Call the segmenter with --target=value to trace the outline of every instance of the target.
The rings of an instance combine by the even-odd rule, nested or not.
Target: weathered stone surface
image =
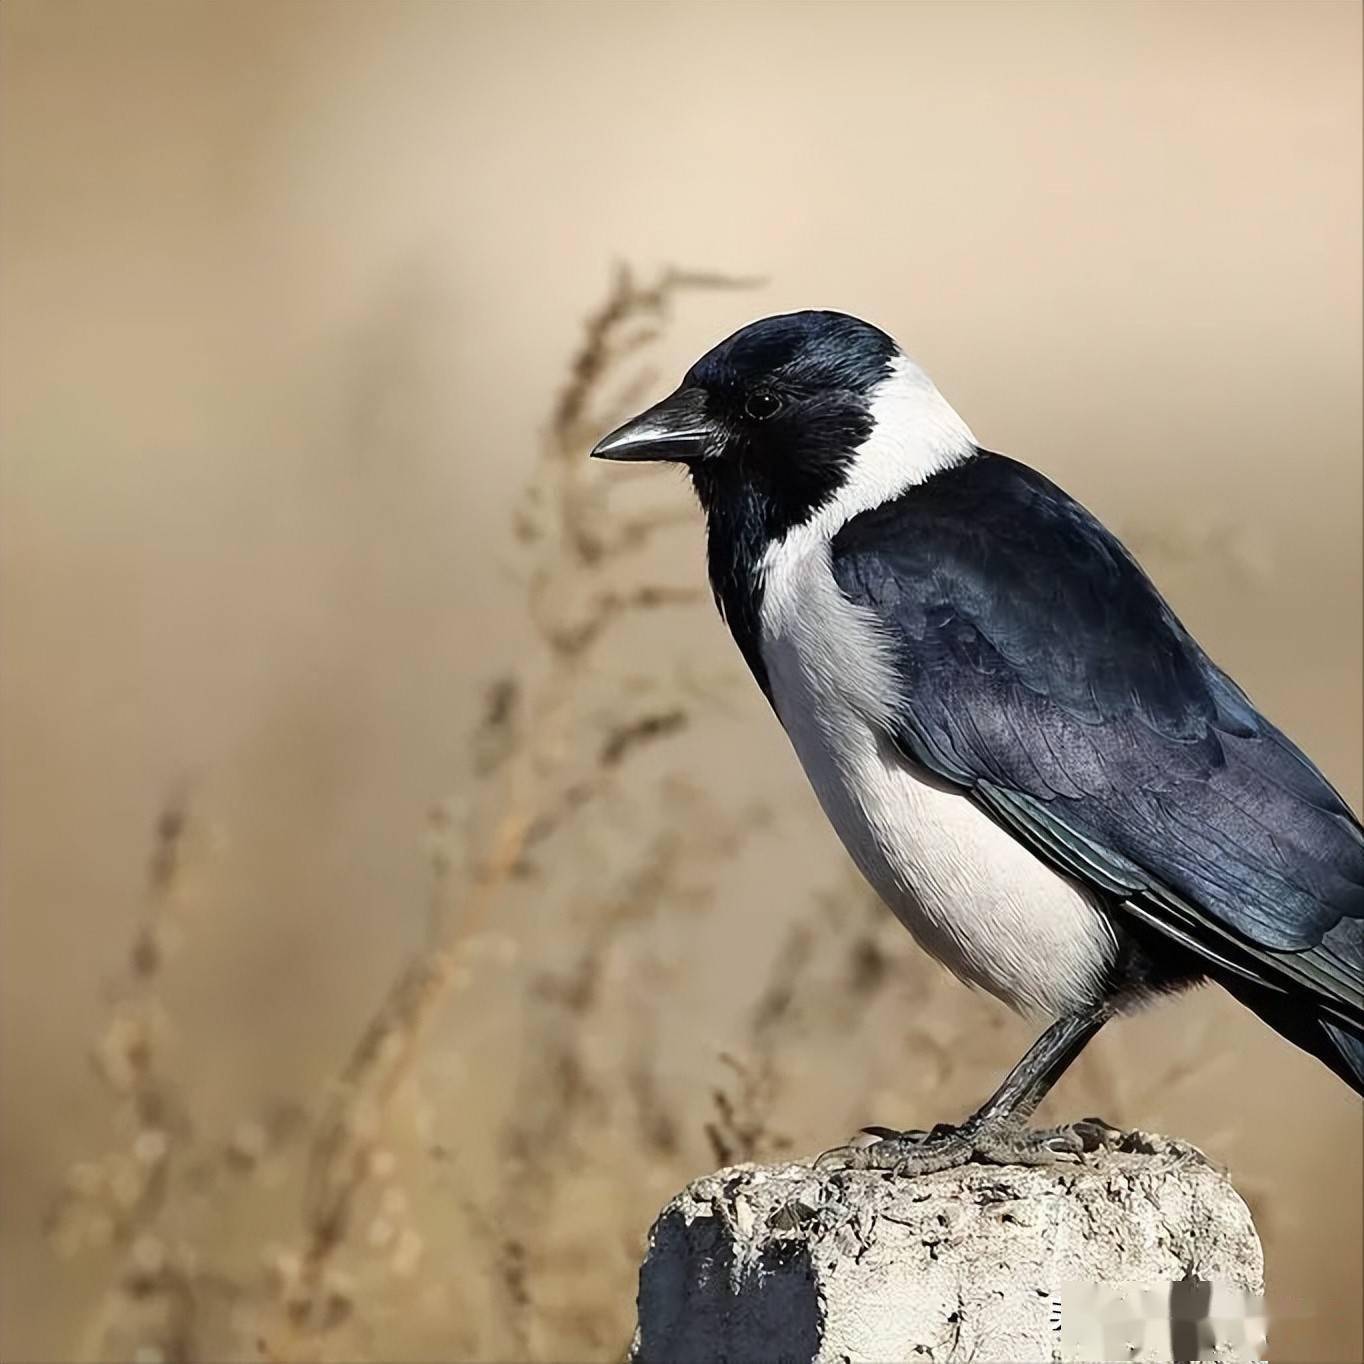
[[[1253,1297],[1263,1292],[1263,1256],[1248,1210],[1224,1174],[1186,1145],[1136,1135],[1121,1150],[1088,1156],[1085,1164],[1039,1168],[975,1166],[907,1180],[874,1172],[818,1172],[803,1164],[733,1167],[695,1181],[665,1208],[653,1228],[639,1287],[639,1319],[632,1355],[637,1364],[684,1364],[688,1361],[954,1361],[1257,1359],[1262,1325]]]

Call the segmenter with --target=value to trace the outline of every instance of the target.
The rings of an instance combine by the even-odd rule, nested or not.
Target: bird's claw
[[[1085,1155],[1096,1151],[1113,1149],[1126,1137],[1126,1133],[1100,1118],[1090,1116],[1067,1125],[1063,1130],[1067,1130],[1077,1135],[1083,1144],[1082,1149]]]
[[[881,1127],[865,1127],[861,1133],[872,1140],[855,1142],[823,1152],[815,1161],[815,1169],[879,1170],[905,1176],[933,1173],[975,1162],[1002,1165],[1039,1166],[1080,1163],[1087,1154],[1112,1147],[1124,1134],[1101,1119],[1089,1118],[1053,1129],[1033,1130],[1012,1122],[968,1122],[958,1127],[940,1123],[930,1130],[897,1131]]]

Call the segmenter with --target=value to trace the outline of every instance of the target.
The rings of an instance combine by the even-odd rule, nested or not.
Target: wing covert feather
[[[831,568],[844,595],[872,614],[897,666],[896,741],[914,760],[958,785],[1035,850],[1211,960],[1277,988],[1305,990],[1336,1015],[1364,1021],[1364,829],[1324,776],[1203,653],[1126,550],[1096,519],[1040,474],[1001,456],[983,453],[846,524],[831,544]]]

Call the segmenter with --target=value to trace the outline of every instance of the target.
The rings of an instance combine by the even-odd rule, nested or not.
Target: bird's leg
[[[978,1160],[999,1164],[1040,1165],[1077,1160],[1082,1152],[1095,1149],[1115,1136],[1115,1129],[1096,1118],[1052,1129],[1032,1131],[1024,1124],[1056,1082],[1113,1013],[1110,1007],[1101,1003],[1086,1011],[1063,1018],[1046,1029],[987,1101],[959,1127],[941,1124],[929,1131],[894,1132],[879,1128],[863,1129],[877,1139],[867,1145],[841,1147],[820,1157],[819,1165],[836,1164],[846,1168],[890,1170],[906,1174],[930,1173]]]

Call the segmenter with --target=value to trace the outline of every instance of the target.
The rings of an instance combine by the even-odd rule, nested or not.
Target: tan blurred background
[[[1204,644],[1361,805],[1361,9],[1350,3],[1121,4],[27,3],[1,8],[0,603],[0,897],[0,1353],[14,1361],[108,1352],[98,1319],[134,1261],[181,1237],[237,1306],[229,1337],[202,1327],[192,1353],[253,1350],[252,1286],[296,1235],[301,1159],[283,1155],[262,1196],[212,1182],[137,1228],[53,1234],[60,1191],[89,1194],[132,1131],[88,1061],[121,992],[159,812],[183,797],[206,833],[193,914],[159,991],[165,1058],[200,1154],[235,1145],[258,1164],[256,1118],[285,1096],[306,1123],[422,930],[428,893],[427,809],[468,798],[467,740],[490,679],[537,656],[510,521],[582,325],[620,260],[763,276],[763,287],[683,297],[654,355],[657,391],[720,336],[759,313],[827,305],[867,315],[916,353],[985,443],[1042,467],[1126,535]],[[849,898],[842,856],[719,624],[705,603],[617,627],[593,678],[667,657],[724,682],[677,736],[620,770],[618,797],[679,819],[678,781],[720,801],[696,858],[748,802],[768,811],[751,845],[677,913],[649,910],[602,972],[602,1018],[569,1068],[590,1078],[573,1160],[556,1175],[543,1245],[528,1206],[504,1201],[506,1134],[535,1102],[552,973],[572,961],[603,894],[592,870],[631,853],[628,821],[575,863],[572,903],[541,890],[508,897],[489,959],[441,1010],[420,1065],[420,1155],[382,1162],[381,1214],[416,1226],[379,1287],[355,1251],[353,1335],[319,1348],[382,1357],[613,1358],[629,1334],[633,1268],[660,1200],[715,1161],[712,1096],[759,1047],[779,1056],[762,1118],[801,1152],[841,1140],[851,1119],[910,1125],[955,1116],[1016,1056],[1029,1029],[939,978],[896,933],[856,919],[869,977],[931,982],[875,1001],[876,1025],[826,981],[827,1007],[790,1048],[752,1009],[799,955],[845,953],[845,923],[803,918],[818,890]],[[1361,1359],[1361,1107],[1323,1070],[1211,993],[1112,1028],[1051,1111],[1107,1095],[1111,1119],[1180,1133],[1230,1165],[1265,1229],[1277,1360]],[[935,1089],[906,1035],[927,992],[958,1030]],[[648,568],[683,586],[701,582],[700,539],[691,519],[653,544]],[[646,1168],[622,1115],[625,1093],[659,1118]],[[664,477],[644,492],[682,509],[684,492]]]

